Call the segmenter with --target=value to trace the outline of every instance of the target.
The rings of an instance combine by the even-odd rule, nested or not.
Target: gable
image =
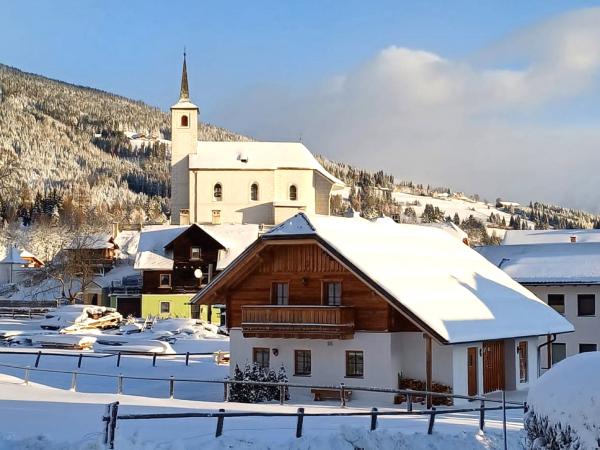
[[[183,256],[188,253],[191,246],[198,246],[202,248],[202,250],[210,250],[217,251],[226,248],[213,237],[197,225],[193,224],[169,243],[164,246],[165,250],[173,250],[174,257]]]

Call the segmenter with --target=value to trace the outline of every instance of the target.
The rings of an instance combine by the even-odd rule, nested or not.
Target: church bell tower
[[[189,224],[189,212],[190,205],[189,200],[189,161],[188,154],[196,152],[198,139],[198,107],[190,102],[186,62],[186,53],[184,53],[179,102],[171,107],[171,216],[171,224]]]

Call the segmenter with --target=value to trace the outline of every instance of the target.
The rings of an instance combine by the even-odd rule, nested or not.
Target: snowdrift
[[[528,436],[528,448],[533,449],[551,448],[570,449],[590,449],[600,447],[600,376],[600,352],[589,352],[570,357],[560,362],[547,372],[530,388],[528,399],[529,410],[525,417],[525,426]]]
[[[93,346],[94,352],[105,353],[132,353],[149,354],[153,353],[162,354],[175,354],[175,351],[168,342],[155,340],[133,339],[129,339],[125,336],[103,336],[97,338]]]

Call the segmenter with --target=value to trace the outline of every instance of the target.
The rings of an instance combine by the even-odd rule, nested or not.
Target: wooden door
[[[478,383],[477,374],[478,366],[477,362],[478,356],[478,347],[468,347],[468,359],[467,363],[468,373],[468,396],[476,396],[478,392]]]
[[[484,393],[505,389],[504,366],[504,341],[489,341],[483,343],[483,366],[484,388]]]

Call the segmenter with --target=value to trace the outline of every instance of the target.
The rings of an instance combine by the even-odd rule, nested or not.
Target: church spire
[[[180,97],[180,101],[183,100],[189,100],[189,91],[187,74],[186,59],[186,53],[184,48],[184,50],[183,57],[184,55],[183,64],[181,82]]]

